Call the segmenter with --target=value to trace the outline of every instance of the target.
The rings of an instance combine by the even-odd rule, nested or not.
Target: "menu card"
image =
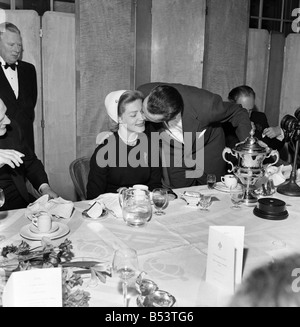
[[[243,254],[244,244],[244,226],[210,226],[209,228],[208,251],[206,273],[206,282],[210,283],[230,294],[233,294],[235,289],[236,285],[241,283],[242,275]]]
[[[42,269],[36,269],[13,272],[9,278],[4,288],[2,297],[3,307],[62,307],[62,268],[44,268]]]

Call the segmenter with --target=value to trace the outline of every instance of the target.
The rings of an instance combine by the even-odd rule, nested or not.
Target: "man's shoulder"
[[[35,66],[31,63],[21,60],[19,60],[18,63],[19,67],[22,68],[30,70],[35,70]]]

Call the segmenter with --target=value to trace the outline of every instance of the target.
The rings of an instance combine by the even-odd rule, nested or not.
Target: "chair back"
[[[88,180],[88,176],[90,168],[90,157],[81,157],[76,159],[70,164],[69,169],[70,175],[75,188],[75,190],[80,200],[85,200],[87,199],[87,195],[86,188]]]

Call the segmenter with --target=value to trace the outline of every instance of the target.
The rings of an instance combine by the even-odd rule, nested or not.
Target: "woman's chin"
[[[137,127],[136,130],[137,133],[143,133],[145,130],[145,126],[141,127]]]

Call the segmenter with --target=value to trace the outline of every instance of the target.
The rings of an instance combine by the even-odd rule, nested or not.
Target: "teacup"
[[[149,190],[148,186],[146,185],[140,184],[136,184],[131,188],[135,189],[148,190]]]
[[[49,232],[52,228],[52,215],[46,212],[42,212],[39,216],[36,216],[32,218],[32,223],[41,233],[45,233]]]
[[[236,177],[232,174],[229,174],[225,175],[221,177],[221,181],[225,184],[225,186],[229,188],[234,187],[236,187],[238,182]]]

